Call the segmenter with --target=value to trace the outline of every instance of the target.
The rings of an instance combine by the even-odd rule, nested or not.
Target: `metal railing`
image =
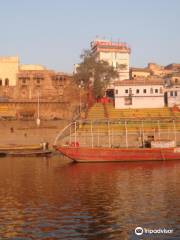
[[[144,144],[149,135],[154,137],[155,140],[159,139],[174,140],[179,146],[180,142],[180,120],[166,120],[162,121],[158,120],[112,120],[105,120],[107,119],[100,120],[81,120],[72,122],[63,129],[55,138],[54,145],[71,145],[73,142],[72,146],[81,146],[100,147],[104,146],[111,147],[138,147]]]

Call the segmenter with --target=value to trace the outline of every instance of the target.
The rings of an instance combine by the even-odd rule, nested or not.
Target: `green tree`
[[[82,61],[78,66],[74,75],[74,78],[77,84],[83,86],[86,90],[90,86],[91,86],[93,91],[93,95],[96,97],[102,97],[104,94],[111,80],[119,76],[116,70],[105,61],[97,61],[95,57],[90,50],[85,50],[81,56]]]

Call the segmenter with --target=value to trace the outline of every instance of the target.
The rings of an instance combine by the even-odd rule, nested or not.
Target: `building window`
[[[116,88],[115,92],[116,96],[118,94],[118,90]]]
[[[125,93],[128,93],[128,89],[125,89]]]
[[[2,86],[2,79],[0,79],[0,86]]]
[[[174,95],[177,96],[177,91],[176,92],[175,90]]]
[[[132,97],[125,97],[124,100],[124,105],[132,105]]]
[[[22,79],[22,83],[25,84],[26,84],[26,79]]]
[[[40,79],[37,79],[36,82],[38,84],[40,84]]]
[[[150,88],[150,94],[153,94],[153,88]]]
[[[140,90],[138,89],[136,89],[136,93],[139,94]]]
[[[171,91],[170,94],[170,96],[173,96],[173,91]]]
[[[143,93],[146,93],[148,91],[145,89],[143,89]]]
[[[155,89],[155,93],[158,93],[158,89]]]
[[[178,79],[176,77],[175,79],[175,83],[178,83]]]
[[[7,77],[5,80],[5,86],[9,86],[9,79]]]

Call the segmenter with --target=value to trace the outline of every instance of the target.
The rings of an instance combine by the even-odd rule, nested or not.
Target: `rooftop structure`
[[[131,50],[129,46],[126,43],[122,42],[114,42],[107,40],[95,39],[97,40],[92,41],[91,44],[91,50],[94,55],[95,55],[97,60],[102,60],[106,61],[118,71],[119,75],[118,79],[116,80],[120,80],[129,79],[129,56],[131,52]]]
[[[11,56],[7,57],[0,57],[0,86],[15,86],[16,84],[16,74],[18,73],[19,69],[19,60],[18,56]]]
[[[45,70],[46,68],[44,66],[35,64],[21,64],[20,66],[20,70]]]
[[[146,66],[146,68],[131,68],[130,71],[130,78],[133,79],[137,77],[147,77],[151,75],[151,73],[150,68],[149,70]]]
[[[140,77],[135,79],[129,80],[125,80],[116,82],[116,84],[114,85],[119,86],[123,86],[130,85],[135,86],[140,85],[144,86],[145,85],[164,85],[164,79],[163,79],[159,77],[150,77],[146,78],[144,77]]]

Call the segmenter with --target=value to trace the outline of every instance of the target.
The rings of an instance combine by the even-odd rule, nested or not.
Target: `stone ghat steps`
[[[94,106],[90,108],[87,115],[87,119],[90,120],[101,119],[105,119],[104,107],[102,103],[96,103],[93,105]]]
[[[105,104],[105,106],[101,103],[97,103],[89,109],[87,119],[85,120],[91,120],[85,123],[77,129],[80,133],[87,132],[91,132],[91,125],[90,121],[92,121],[93,125],[93,132],[104,132],[108,131],[108,124],[105,120],[109,120],[111,132],[112,131],[116,132],[121,131],[125,131],[125,126],[124,122],[126,119],[127,123],[126,127],[128,131],[140,131],[140,128],[142,128],[142,121],[143,119],[143,127],[145,131],[156,131],[156,132],[160,130],[170,132],[174,131],[173,119],[176,119],[175,127],[176,125],[176,130],[180,131],[180,112],[176,111],[176,112],[172,111],[171,109],[166,107],[162,108],[140,109],[115,109],[112,103]]]
[[[16,115],[16,111],[13,109],[6,106],[0,106],[0,117],[15,117]]]
[[[107,104],[106,107],[109,119],[127,118],[151,118],[166,117],[168,118],[176,116],[180,116],[180,112],[176,112],[175,115],[170,109],[166,107],[162,108],[141,109],[115,109],[113,105],[111,104]]]
[[[122,118],[133,119],[144,119],[155,118],[159,119],[164,118],[169,118],[180,117],[180,111],[173,111],[169,108],[166,107],[162,108],[153,108],[149,109],[145,108],[141,109],[115,109],[112,103],[105,104],[105,106],[104,107],[102,103],[95,103],[89,110],[87,114],[87,120],[104,119],[118,119]]]
[[[162,131],[169,131],[173,132],[174,131],[174,127],[172,123],[167,123],[159,124],[159,127],[157,123],[144,123],[143,125],[143,129],[147,131],[153,131],[158,132],[159,128],[161,132]],[[92,127],[93,132],[104,132],[108,131],[108,125],[106,124],[97,124]],[[125,125],[123,124],[110,124],[109,129],[112,131],[125,131]],[[128,131],[135,131],[139,132],[142,127],[140,123],[138,124],[132,124],[132,123],[126,125]],[[90,132],[91,130],[91,124],[85,124],[78,129],[78,132]],[[179,122],[177,123],[176,124],[176,130],[180,131],[180,122]]]

